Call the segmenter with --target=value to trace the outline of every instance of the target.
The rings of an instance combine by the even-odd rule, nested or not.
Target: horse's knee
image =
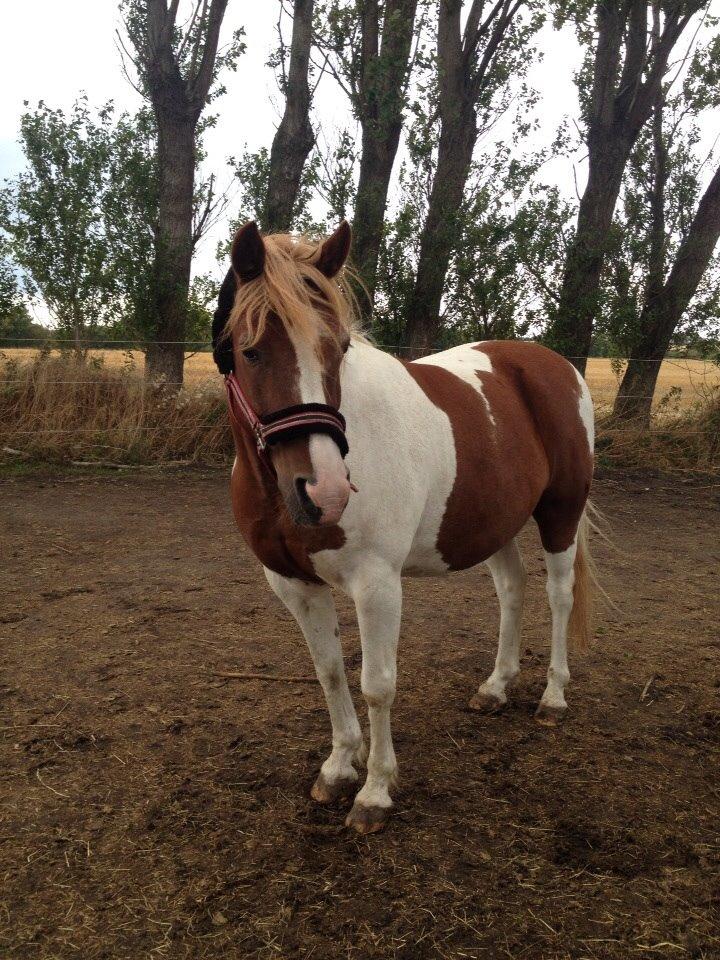
[[[500,602],[509,608],[516,610],[522,608],[524,602],[527,580],[527,573],[523,565],[520,569],[511,574],[506,574],[502,576],[496,586]]]
[[[371,674],[364,671],[361,676],[361,688],[363,696],[369,707],[378,708],[389,708],[394,701],[396,689],[396,676],[394,671],[382,670]]]

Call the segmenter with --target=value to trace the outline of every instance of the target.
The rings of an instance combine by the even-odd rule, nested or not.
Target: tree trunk
[[[462,0],[441,0],[438,13],[437,58],[441,130],[437,161],[426,219],[422,230],[418,266],[414,287],[407,306],[404,338],[412,356],[423,354],[435,346],[440,324],[440,310],[445,280],[453,250],[458,241],[457,214],[461,206],[477,137],[477,106],[494,75],[499,53],[522,6],[521,0],[498,0],[488,12],[484,0],[474,0],[467,13],[464,30],[460,29],[463,7]]]
[[[600,283],[614,213],[630,148],[623,142],[610,143],[609,139],[602,144],[602,149],[591,152],[588,182],[579,207],[577,230],[567,255],[558,307],[546,340],[547,345],[565,355],[584,374],[591,343],[594,320],[596,315]]]
[[[457,238],[456,214],[461,205],[477,136],[476,116],[474,106],[458,104],[449,122],[444,118],[438,153],[438,160],[426,220],[423,227],[416,280],[408,305],[405,329],[405,344],[412,356],[421,356],[434,349],[439,330],[441,301],[450,260]]]
[[[295,0],[292,37],[285,110],[271,147],[268,191],[262,216],[262,229],[268,232],[288,232],[291,228],[304,165],[316,139],[309,118],[311,99],[308,81],[309,60],[312,43],[312,24],[314,0]],[[216,361],[222,373],[229,373],[233,368],[232,351],[227,342],[221,343],[220,338],[233,306],[236,289],[236,279],[232,266],[227,272],[221,288],[218,305],[213,318],[212,341]]]
[[[309,118],[311,96],[308,81],[309,60],[312,41],[313,0],[295,0],[290,60],[288,72],[285,111],[273,141],[270,158],[269,187],[262,219],[262,228],[268,232],[281,232],[290,230],[304,165],[315,141],[314,133]]]
[[[651,46],[647,44],[649,4],[644,0],[632,0],[625,4],[597,0],[597,34],[588,124],[589,179],[580,204],[576,234],[567,256],[558,306],[545,338],[545,343],[567,356],[583,374],[590,348],[603,268],[607,250],[607,241],[626,163],[639,134],[648,119],[660,93],[670,54],[693,15],[701,8],[700,0],[689,0],[684,4],[667,5],[664,26],[660,31],[656,8]]]
[[[655,386],[662,361],[668,349],[676,328],[696,290],[711,259],[720,235],[720,167],[718,167],[700,202],[686,238],[681,245],[668,279],[655,299],[646,304],[641,317],[642,336],[632,354],[616,399],[613,414],[618,419],[635,420],[644,425],[648,424]]]
[[[146,375],[154,381],[163,378],[178,389],[182,385],[187,314],[187,299],[190,280],[192,252],[192,224],[195,154],[195,120],[178,120],[170,121],[158,118],[159,216],[155,263],[156,277],[156,342],[149,345],[146,356]]]
[[[353,262],[366,290],[360,292],[360,302],[368,316],[372,313],[377,279],[377,267],[382,236],[389,184],[399,141],[400,127],[394,144],[380,143],[370,124],[364,124],[362,136],[362,152],[359,179],[353,219]]]
[[[362,151],[353,222],[353,260],[366,291],[360,291],[360,300],[368,317],[372,313],[377,277],[377,267],[389,186],[403,124],[403,109],[417,4],[417,0],[387,0],[384,11],[382,35],[380,39],[380,12],[378,0],[364,0],[362,7],[362,42],[361,71],[358,110],[362,127]]]

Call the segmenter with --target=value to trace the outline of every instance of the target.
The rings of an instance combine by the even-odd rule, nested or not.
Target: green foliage
[[[22,341],[34,336],[34,326],[29,312],[21,291],[16,268],[10,258],[6,242],[0,238],[0,349],[9,346],[22,345]]]
[[[108,237],[104,229],[98,199],[105,187],[112,108],[105,108],[94,120],[85,97],[76,102],[68,116],[40,102],[36,111],[25,112],[21,121],[21,141],[29,166],[0,195],[2,226],[7,232],[14,257],[22,271],[27,295],[42,297],[62,330],[78,339],[108,319],[113,290]]]
[[[559,267],[565,254],[568,226],[574,211],[557,190],[535,182],[543,158],[540,154],[521,162],[514,159],[508,146],[489,156],[482,156],[474,163],[462,206],[457,215],[458,238],[446,282],[439,348],[466,340],[522,338],[541,330],[557,297],[560,277]],[[423,160],[422,151],[415,154],[416,162],[403,165],[400,176],[404,200],[396,215],[387,222],[384,247],[381,251],[375,325],[377,340],[392,345],[402,343],[406,306],[414,283],[420,232],[426,214],[433,164],[428,153]]]
[[[0,193],[1,226],[7,233],[7,245],[20,269],[24,297],[42,299],[56,322],[60,338],[91,339],[151,339],[155,324],[155,260],[158,237],[158,183],[156,159],[157,134],[153,116],[147,109],[134,116],[116,113],[112,102],[93,113],[83,96],[67,114],[41,103],[21,120],[21,138],[29,167]],[[189,334],[199,340],[209,331],[207,282],[199,279],[190,294]],[[196,189],[195,206],[197,211],[212,201],[212,182],[202,180]]]

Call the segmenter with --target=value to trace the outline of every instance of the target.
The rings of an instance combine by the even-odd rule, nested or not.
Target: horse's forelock
[[[234,305],[227,324],[227,332],[232,335],[246,320],[242,348],[251,347],[261,339],[270,316],[276,316],[288,330],[318,345],[323,337],[341,339],[356,332],[357,304],[345,276],[329,279],[315,266],[319,245],[310,243],[305,237],[297,239],[287,234],[275,234],[263,238],[266,251],[264,272],[251,282],[238,284]]]

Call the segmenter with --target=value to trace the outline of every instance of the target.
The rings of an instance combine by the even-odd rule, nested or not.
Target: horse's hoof
[[[356,792],[358,785],[357,779],[346,778],[333,782],[328,782],[321,772],[317,778],[311,789],[311,795],[312,799],[321,804],[331,804],[351,796]]]
[[[551,727],[558,726],[564,718],[567,711],[567,707],[553,706],[540,703],[535,714],[535,720],[542,725]]]
[[[367,807],[356,802],[353,806],[346,818],[345,825],[355,830],[358,834],[365,835],[381,831],[388,821],[391,809],[390,807]]]
[[[487,714],[495,713],[503,709],[507,701],[501,701],[499,697],[489,694],[478,692],[471,699],[468,705],[471,710]]]

